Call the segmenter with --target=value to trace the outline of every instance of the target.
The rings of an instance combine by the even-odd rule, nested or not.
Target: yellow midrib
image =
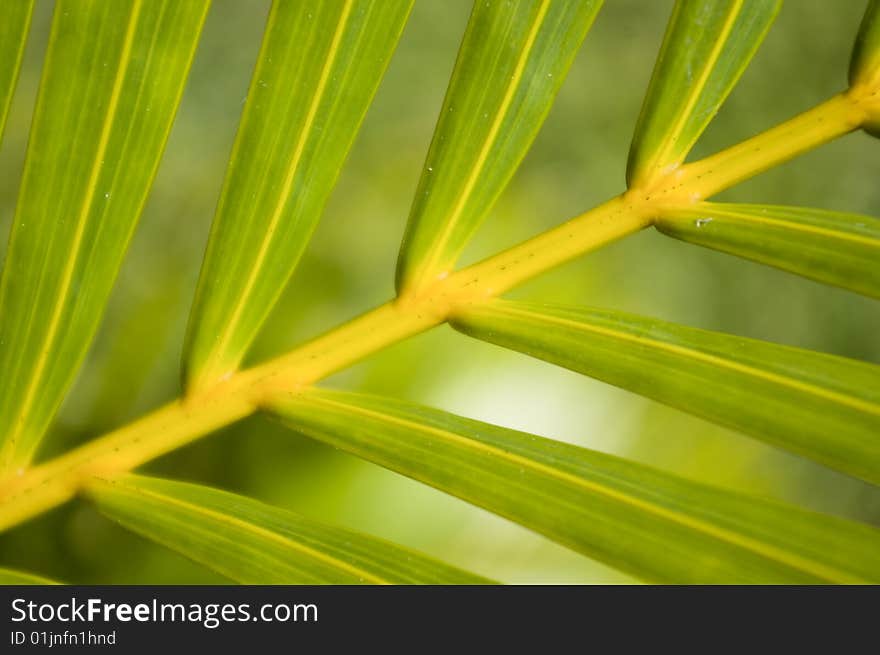
[[[455,206],[444,223],[440,232],[432,242],[431,250],[426,254],[420,268],[423,272],[421,278],[441,273],[438,269],[438,263],[473,191],[490,154],[514,98],[539,32],[550,6],[550,0],[543,0],[516,64],[513,73],[478,156],[469,172]]]
[[[622,492],[568,472],[502,449],[482,441],[399,417],[329,399],[319,393],[306,392],[300,397],[306,402],[329,405],[342,411],[375,419],[416,431],[433,435],[458,444],[480,454],[490,453],[494,456],[520,467],[527,468],[541,474],[630,506],[751,551],[759,555],[830,581],[864,582],[849,573],[791,553],[771,545]]]
[[[880,415],[880,406],[866,401],[744,364],[689,348],[643,336],[635,335],[605,327],[580,322],[546,314],[536,314],[526,311],[509,307],[507,303],[495,301],[490,311],[517,316],[583,331],[592,332],[623,341],[636,343],[731,370],[832,401],[866,413]]]
[[[245,308],[266,260],[271,243],[288,201],[298,169],[334,65],[339,52],[342,38],[353,7],[353,0],[346,0],[344,5],[326,57],[325,63],[287,170],[276,204],[245,284],[214,348],[202,370],[211,370],[207,362],[222,361],[229,343],[242,316]]]
[[[100,482],[112,488],[120,486],[132,493],[141,495],[173,506],[177,506],[235,528],[300,552],[333,568],[337,568],[360,579],[367,580],[376,584],[389,584],[389,581],[310,547],[269,529],[224,513],[191,503],[178,498],[132,485],[101,480]]]
[[[6,442],[6,448],[11,450],[10,464],[15,465],[16,457],[28,459],[30,452],[20,452],[16,447],[16,441],[25,423],[24,419],[30,410],[35,398],[36,391],[48,362],[50,353],[59,332],[63,312],[73,280],[74,271],[83,241],[87,220],[96,196],[97,185],[121,96],[121,91],[130,62],[135,33],[143,0],[135,0],[126,31],[120,56],[120,63],[117,69],[104,123],[80,210],[76,220],[76,227],[68,258],[64,268],[43,345],[28,382],[28,386],[18,413],[18,417]]]

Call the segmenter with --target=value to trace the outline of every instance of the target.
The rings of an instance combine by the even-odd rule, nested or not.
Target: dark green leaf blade
[[[398,261],[397,284],[398,293],[415,292],[451,271],[467,241],[485,217],[526,154],[550,108],[577,51],[601,6],[601,0],[546,0],[516,3],[476,0],[412,206]]]
[[[495,301],[471,308],[453,321],[454,328],[470,335],[569,368],[732,428],[876,484],[880,483],[880,367],[858,361],[674,324],[615,311]]]
[[[666,211],[654,222],[658,230],[672,237],[743,257],[789,271],[822,282],[842,287],[880,299],[880,218],[807,208],[741,204],[698,203],[690,207]]]
[[[864,582],[880,580],[880,531],[871,527],[700,484],[609,455],[475,421],[401,401],[349,393],[310,389],[304,393],[271,400],[270,409],[297,431],[462,498],[522,524],[576,550],[648,580],[681,583],[759,582],[766,583]]]
[[[179,101],[208,5],[207,1],[143,0],[92,2],[58,0],[56,7],[7,257],[0,286],[0,402],[0,471],[27,465],[88,349],[154,176]]]
[[[30,25],[34,0],[8,0],[3,7],[2,19],[0,17],[0,138],[2,138],[7,115],[14,91],[18,76]]]
[[[44,577],[27,572],[6,568],[0,567],[0,585],[56,585],[60,583]]]
[[[355,0],[333,1],[309,0],[305,2],[276,2],[272,8],[214,221],[191,314],[183,358],[185,383],[189,389],[209,386],[236,369],[296,267],[317,222],[393,52],[412,5],[412,0]]]
[[[87,491],[102,513],[131,530],[176,551],[238,582],[247,584],[484,584],[490,581],[389,542],[345,529],[319,523],[246,497],[199,485],[142,476],[127,475],[111,480],[94,480]]]
[[[781,6],[781,0],[677,0],[664,39],[636,128],[627,165],[627,182],[630,187],[637,186],[683,162],[689,152],[736,84],[763,40]]]

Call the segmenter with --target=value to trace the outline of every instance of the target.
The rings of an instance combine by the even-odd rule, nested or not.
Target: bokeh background
[[[208,232],[268,10],[268,0],[215,0],[158,177],[91,354],[62,410],[41,457],[47,457],[119,425],[177,396],[182,338]],[[465,338],[444,327],[395,346],[324,382],[328,385],[395,395],[488,421],[622,455],[697,479],[880,525],[880,493],[869,486],[685,414],[556,367]],[[408,26],[304,260],[251,353],[251,363],[275,355],[391,297],[394,262],[410,204],[469,11],[468,0],[418,0]],[[520,583],[615,583],[628,578],[502,519],[412,481],[303,438],[263,417],[252,417],[146,466],[145,471],[216,485],[318,518],[389,538],[501,581]],[[880,363],[880,303],[646,231],[542,276],[512,293],[512,297],[613,307],[683,323]],[[622,191],[627,149],[671,6],[670,0],[609,0],[591,31],[529,156],[464,257],[471,262],[548,228]],[[808,108],[844,88],[849,52],[864,6],[863,0],[788,2],[748,71],[693,155],[713,153]],[[225,580],[106,521],[85,502],[75,501],[0,536],[0,562],[75,583],[211,583]],[[880,142],[855,133],[724,193],[718,199],[803,205],[880,215]],[[51,1],[39,0],[21,78],[0,152],[0,228],[5,236],[12,218],[52,9]]]

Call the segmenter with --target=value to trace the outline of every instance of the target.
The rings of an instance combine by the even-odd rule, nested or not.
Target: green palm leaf
[[[108,433],[34,466],[30,464],[87,354],[157,169],[196,48],[210,0],[57,0],[0,286],[0,529],[5,530],[84,494],[109,518],[232,579],[248,583],[489,583],[483,578],[377,538],[322,523],[242,496],[181,482],[134,476],[129,471],[255,413],[267,412],[305,435],[445,491],[645,580],[680,583],[880,583],[880,529],[692,481],[624,459],[392,399],[314,389],[314,385],[388,347],[446,323],[466,334],[571,368],[880,485],[880,366],[608,310],[505,302],[494,298],[589,251],[653,225],[666,234],[880,299],[880,220],[864,216],[796,207],[710,203],[703,200],[859,128],[880,136],[880,0],[869,0],[850,64],[850,88],[774,127],[685,166],[691,151],[742,75],[777,14],[782,0],[676,0],[630,149],[625,192],[525,241],[455,271],[460,255],[514,175],[546,117],[602,0],[475,0],[415,196],[398,259],[395,297],[275,358],[238,370],[305,250],[404,28],[413,0],[274,0],[217,207],[183,346],[184,394],[170,400],[164,361],[175,329],[177,278],[147,267],[133,268],[150,290],[112,316],[109,344],[100,344],[63,422],[52,432],[72,441],[113,423]],[[34,5],[33,0],[3,0],[0,24],[0,137],[14,95]],[[0,583],[51,583],[30,573],[0,567]],[[125,425],[115,423],[161,396],[170,401]],[[49,518],[25,539],[52,536],[58,520]],[[235,48],[237,40],[218,30],[208,47]],[[866,518],[848,499],[831,499],[826,505]],[[428,75],[433,59],[419,59],[417,72]],[[29,554],[37,571],[44,550]]]
[[[686,582],[861,582],[880,579],[880,531],[866,526],[691,482],[623,459],[396,400],[343,392],[313,390],[272,401],[271,409],[297,431],[455,495],[529,527],[572,548],[648,580]]]
[[[466,334],[558,364],[733,428],[877,484],[880,479],[880,367],[850,359],[702,330],[614,311],[494,301],[469,310],[454,320],[454,326]]]
[[[880,219],[854,214],[803,208],[758,205],[707,203],[703,202],[681,209],[664,211],[655,224],[658,230],[670,236],[787,270],[815,280],[849,289],[880,299]]]
[[[2,137],[6,119],[18,76],[30,25],[33,7],[33,0],[8,0],[3,9],[2,19],[0,19],[0,137]]]
[[[313,231],[395,47],[411,8],[412,0],[349,0],[328,2],[311,0],[304,2],[277,2],[273,5],[214,222],[191,315],[184,355],[185,379],[190,388],[212,384],[236,368],[292,274]]]
[[[864,128],[871,134],[880,137],[880,0],[869,0],[868,6],[857,37],[852,55],[849,76],[850,82],[853,87],[865,87],[867,96],[866,101],[869,106],[868,118]]]
[[[601,0],[531,0],[515,3],[477,0],[474,6],[414,199],[398,262],[397,285],[399,293],[415,292],[451,271],[465,244],[491,208],[524,157],[545,118],[578,49],[601,6]]]
[[[364,583],[395,584],[470,584],[491,582],[397,545],[352,531],[322,524],[248,498],[198,485],[133,475],[110,480],[97,480],[89,485],[89,493],[102,513],[131,530],[176,551],[240,583],[253,584],[356,584]]]
[[[853,86],[862,85],[880,85],[880,0],[869,0],[863,20],[857,37],[852,55],[849,74],[850,82]]]
[[[781,0],[677,0],[664,39],[636,128],[627,169],[628,186],[636,186],[681,163],[715,115],[741,76],[761,43],[781,6]]]
[[[59,0],[56,7],[10,242],[0,287],[0,437],[0,472],[28,463],[87,351],[153,178],[176,110],[208,5],[207,1],[143,0],[95,1]]]

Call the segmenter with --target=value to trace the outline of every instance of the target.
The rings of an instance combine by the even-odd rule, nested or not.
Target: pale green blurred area
[[[177,396],[182,336],[212,215],[268,10],[268,1],[215,0],[161,169],[95,345],[42,455],[49,456],[123,423]],[[473,417],[619,454],[694,478],[793,502],[880,525],[880,493],[869,486],[635,395],[441,328],[394,347],[328,380],[325,384],[409,398]],[[300,437],[257,416],[208,437],[144,468],[149,472],[217,485],[317,518],[368,531],[508,583],[621,582],[627,578],[510,523],[429,488]],[[250,357],[252,363],[281,352],[391,297],[395,254],[469,9],[465,0],[418,0],[409,25],[306,256]],[[755,264],[683,244],[649,230],[547,274],[511,294],[519,298],[614,307],[692,325],[880,362],[880,303]],[[469,262],[544,230],[620,192],[629,142],[672,2],[650,0],[609,0],[592,30],[533,149],[465,257]],[[804,110],[843,88],[850,48],[865,4],[861,0],[788,2],[754,62],[694,154],[709,154]],[[77,583],[198,583],[222,579],[109,523],[79,500],[0,536],[0,563]],[[880,215],[880,142],[855,133],[723,194],[718,199],[795,204]],[[11,220],[51,12],[51,3],[40,1],[0,156],[0,225],[5,235]]]

